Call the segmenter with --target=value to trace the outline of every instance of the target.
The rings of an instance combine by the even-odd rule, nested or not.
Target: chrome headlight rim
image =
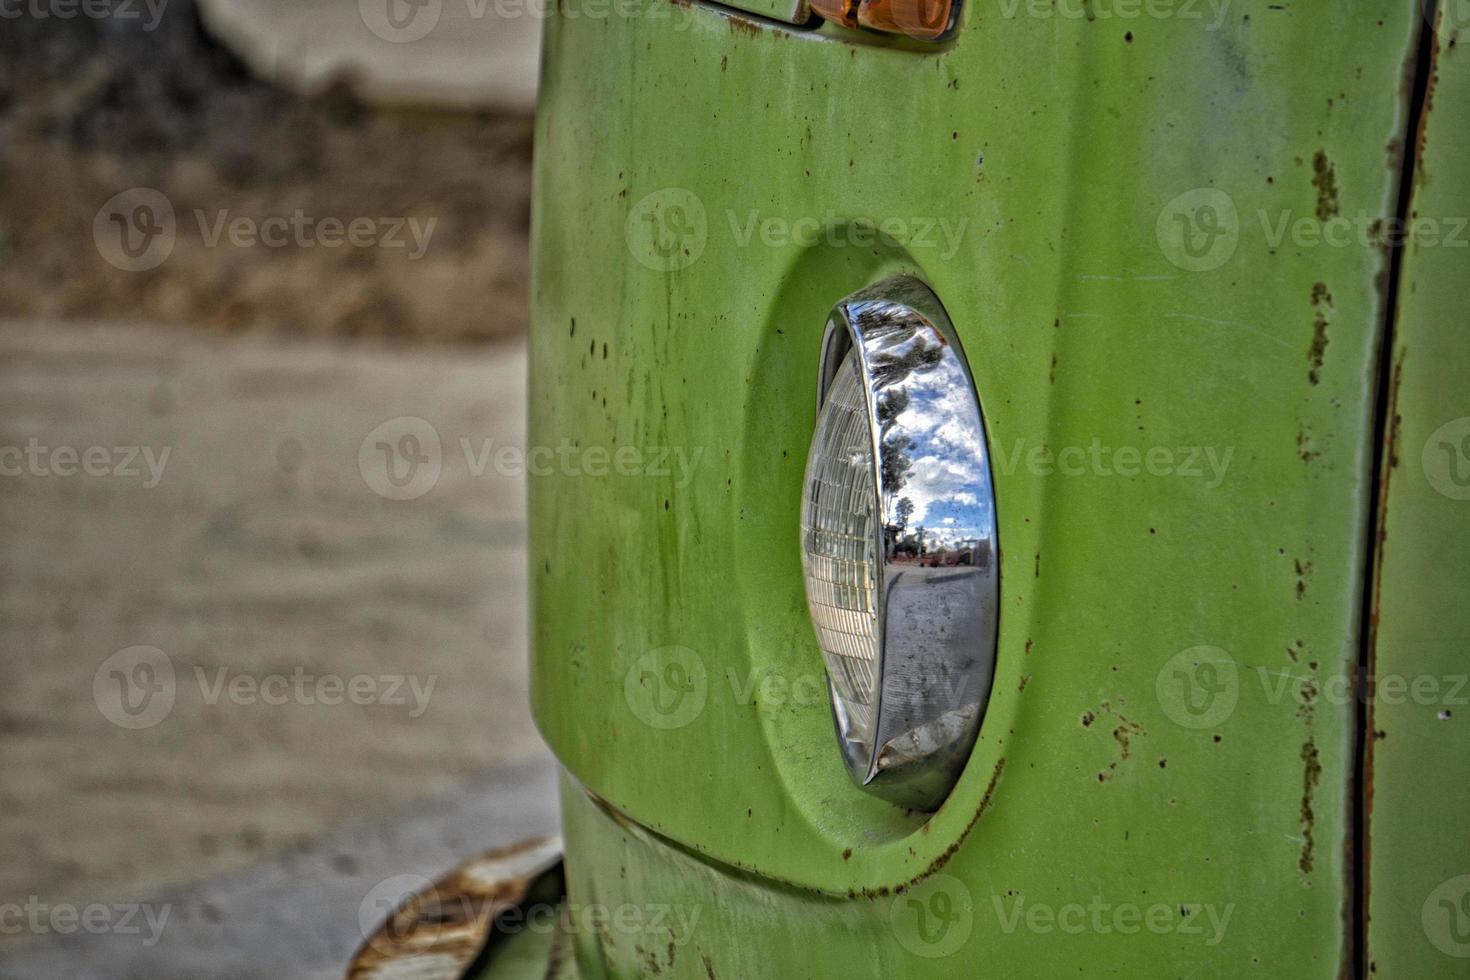
[[[871,445],[868,459],[875,516],[872,545],[876,559],[876,649],[873,736],[868,742],[851,738],[846,711],[828,669],[828,696],[841,754],[855,784],[912,810],[936,810],[957,782],[977,737],[994,676],[999,614],[999,549],[994,487],[980,401],[954,326],[935,293],[919,279],[901,275],[853,293],[833,306],[824,332],[818,375],[818,434],[825,402],[848,356],[854,357],[867,413]],[[894,513],[909,474],[892,460],[907,445],[920,445],[928,454],[920,461],[932,474],[969,474],[942,497],[923,492],[926,513],[947,512],[951,524],[959,517],[960,531],[936,552],[926,551],[922,525],[916,561],[904,520]],[[958,611],[947,633],[914,613],[932,601],[936,586],[954,594]],[[934,438],[934,415],[962,436],[956,444]],[[921,404],[944,412],[907,412],[917,390]]]

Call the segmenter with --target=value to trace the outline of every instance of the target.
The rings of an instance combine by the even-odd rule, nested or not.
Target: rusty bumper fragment
[[[489,852],[458,867],[431,886],[401,902],[356,953],[346,973],[347,980],[458,980],[476,970],[492,951],[502,930],[496,927],[506,914],[533,900],[557,899],[562,893],[562,840],[558,837],[541,837]]]

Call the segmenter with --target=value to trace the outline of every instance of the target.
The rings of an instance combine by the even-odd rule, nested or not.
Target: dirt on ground
[[[8,18],[0,35],[0,316],[134,320],[234,331],[391,338],[404,341],[473,342],[520,336],[526,328],[532,120],[529,116],[365,107],[351,95],[346,80],[313,100],[299,98],[258,80],[205,33],[189,0],[171,0],[157,24],[113,18]],[[162,228],[170,233],[163,261],[135,271],[116,261],[113,221],[133,221],[135,199],[118,218],[115,195],[139,189],[163,196],[134,231]]]

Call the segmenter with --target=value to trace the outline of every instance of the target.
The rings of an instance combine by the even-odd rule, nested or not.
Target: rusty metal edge
[[[558,837],[539,837],[487,852],[459,866],[397,907],[355,953],[345,972],[346,980],[459,980],[478,967],[496,937],[496,923],[503,913],[524,903],[538,882],[561,871],[563,841]]]

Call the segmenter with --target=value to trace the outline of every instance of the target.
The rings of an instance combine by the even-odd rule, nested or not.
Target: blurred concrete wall
[[[528,111],[535,105],[540,32],[548,0],[198,0],[205,24],[263,77],[309,95],[338,80],[346,81],[366,101]]]

